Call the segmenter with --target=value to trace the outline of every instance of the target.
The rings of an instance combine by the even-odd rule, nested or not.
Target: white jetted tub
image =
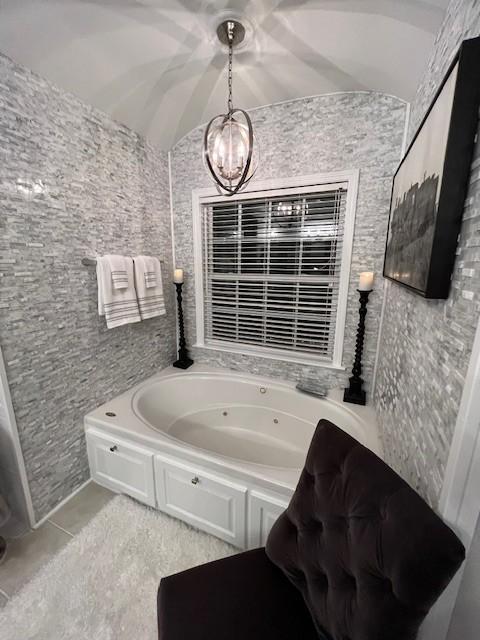
[[[187,372],[170,367],[85,416],[87,444],[92,477],[98,483],[131,496],[243,548],[263,544],[274,521],[287,504],[297,482],[316,425],[322,417],[336,424],[375,452],[381,455],[374,414],[370,408],[343,404],[340,390],[332,391],[325,400],[298,391],[293,384],[195,364]]]

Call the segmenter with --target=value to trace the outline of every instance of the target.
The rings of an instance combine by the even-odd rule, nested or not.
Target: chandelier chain
[[[228,109],[229,115],[233,110],[233,76],[232,72],[233,60],[233,47],[234,27],[232,23],[228,23],[228,28],[229,51],[228,58]]]

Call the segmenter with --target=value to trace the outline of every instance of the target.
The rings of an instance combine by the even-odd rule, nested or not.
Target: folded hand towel
[[[111,274],[112,281],[114,289],[126,289],[128,286],[128,281],[126,261],[125,257],[120,255],[108,255],[103,257],[107,260]]]
[[[138,256],[134,258],[135,272],[135,283],[137,292],[138,304],[142,320],[166,314],[165,309],[160,262],[157,258],[146,256]],[[156,285],[152,287],[147,287],[145,273],[150,269],[150,265],[153,265],[153,269],[155,276]]]
[[[141,320],[134,283],[134,274],[133,259],[124,257],[127,276],[127,288],[123,289],[115,289],[113,285],[112,275],[110,267],[110,262],[107,257],[97,257],[98,306],[99,315],[105,316],[108,329],[131,323],[137,322]]]
[[[145,267],[144,277],[145,279],[145,285],[147,289],[150,288],[158,286],[157,275],[157,269],[156,262],[159,262],[156,258],[149,256],[138,256],[144,261]]]

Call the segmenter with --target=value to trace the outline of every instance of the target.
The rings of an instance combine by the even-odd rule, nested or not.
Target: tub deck
[[[294,389],[296,385],[195,364],[186,373],[170,367],[86,415],[84,419],[89,460],[93,480],[104,486],[131,496],[242,548],[263,545],[274,520],[286,507],[297,484],[316,422],[322,417],[343,419],[346,429],[359,435],[368,446],[381,455],[374,414],[370,408],[345,405],[341,402],[342,390],[333,391],[326,400],[308,397]],[[201,380],[215,390],[209,399],[200,387],[196,404],[187,386]],[[232,384],[223,393],[221,388],[226,379]],[[294,415],[294,404],[298,402],[298,415]]]

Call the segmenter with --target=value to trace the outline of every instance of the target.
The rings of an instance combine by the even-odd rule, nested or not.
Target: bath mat
[[[163,577],[194,566],[239,552],[233,547],[207,534],[198,531],[181,522],[123,496],[117,496],[101,511],[0,611],[0,637],[4,640],[157,640],[156,597],[159,581]]]

